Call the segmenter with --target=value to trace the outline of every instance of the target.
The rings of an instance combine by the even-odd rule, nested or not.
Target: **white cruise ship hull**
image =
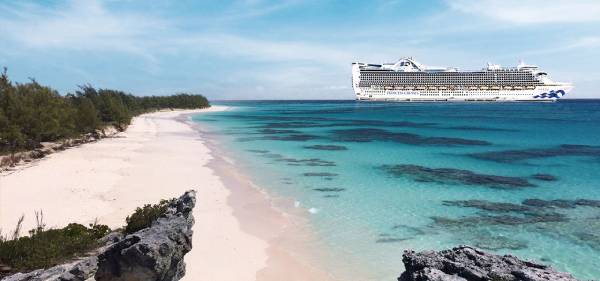
[[[472,102],[476,101],[483,102],[509,102],[513,101],[530,102],[552,102],[561,98],[570,92],[573,86],[568,85],[558,85],[556,86],[539,86],[531,90],[486,90],[472,91],[468,90],[440,91],[399,90],[363,89],[355,89],[356,100],[367,101],[386,101],[409,102]]]

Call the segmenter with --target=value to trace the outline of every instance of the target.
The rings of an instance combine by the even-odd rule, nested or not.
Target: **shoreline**
[[[212,157],[207,165],[221,180],[230,193],[227,199],[227,203],[233,210],[233,215],[239,220],[241,230],[261,239],[267,243],[264,249],[267,256],[265,263],[257,272],[255,281],[277,281],[281,280],[300,281],[316,280],[323,281],[333,281],[334,279],[316,265],[307,261],[314,253],[305,249],[308,244],[313,237],[308,220],[307,214],[294,207],[293,200],[285,198],[273,198],[267,191],[253,183],[246,173],[236,166],[232,156],[222,147],[220,142],[203,130],[201,125],[190,120],[192,114],[187,114],[186,119],[181,121],[186,123],[200,134]]]
[[[186,255],[187,270],[183,280],[257,280],[261,281],[290,280],[331,280],[325,273],[298,260],[296,251],[287,247],[295,242],[300,233],[307,234],[296,226],[307,222],[293,223],[294,217],[275,209],[272,199],[227,161],[227,154],[202,133],[198,126],[189,120],[193,114],[215,111],[227,110],[227,107],[214,106],[209,109],[155,112],[136,116],[128,129],[114,137],[88,143],[49,155],[32,165],[21,168],[11,173],[0,176],[0,228],[4,234],[12,232],[21,213],[25,215],[21,235],[35,226],[34,211],[42,209],[47,227],[60,227],[72,222],[87,224],[95,220],[114,229],[124,225],[126,216],[132,213],[135,208],[167,198],[174,197],[186,190],[195,189],[198,193],[198,204],[194,211],[195,223],[192,251]]]

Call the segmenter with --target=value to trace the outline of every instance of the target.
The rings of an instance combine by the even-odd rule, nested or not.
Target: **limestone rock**
[[[400,281],[484,281],[488,280],[501,281],[577,281],[569,274],[556,271],[549,266],[521,260],[516,257],[509,255],[502,256],[486,253],[475,248],[467,246],[460,246],[455,248],[438,252],[432,251],[426,251],[417,253],[413,251],[405,251],[403,257],[403,261],[406,271],[397,279]]]
[[[192,226],[194,222],[192,211],[195,204],[195,192],[187,192],[170,206],[165,216],[160,218],[150,227],[129,235],[109,248],[98,256],[98,270],[95,275],[96,281],[126,281],[145,280],[168,281],[181,279],[185,273],[185,264],[183,260],[184,255],[192,249]]]
[[[97,256],[93,256],[73,262],[56,266],[48,269],[41,269],[26,273],[18,273],[2,279],[2,281],[84,281],[92,278],[97,268]]]

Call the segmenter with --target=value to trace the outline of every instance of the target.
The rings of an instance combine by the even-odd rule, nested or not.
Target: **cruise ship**
[[[433,67],[424,65],[411,58],[403,58],[395,63],[381,64],[352,63],[352,84],[357,100],[385,101],[426,102],[432,101],[443,102],[457,101],[462,102],[480,101],[484,102],[533,101],[555,101],[561,98],[571,91],[573,87],[571,83],[554,82],[549,78],[546,72],[541,71],[538,67],[521,62],[515,67],[503,67],[489,63],[481,70],[470,71],[447,67]]]

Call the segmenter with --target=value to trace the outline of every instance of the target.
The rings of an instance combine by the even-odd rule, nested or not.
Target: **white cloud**
[[[398,48],[393,46],[377,46],[378,53],[371,53],[372,45],[359,42],[350,44],[328,44],[321,42],[278,39],[240,35],[222,28],[217,32],[202,30],[189,30],[181,29],[187,24],[177,19],[155,17],[129,10],[121,12],[107,9],[105,1],[98,0],[71,0],[57,6],[39,5],[26,2],[0,3],[0,14],[6,15],[0,18],[0,31],[4,36],[1,40],[16,43],[16,51],[20,48],[29,48],[44,51],[63,51],[67,50],[121,52],[140,56],[153,63],[159,61],[162,55],[180,55],[196,57],[210,57],[216,55],[221,57],[242,59],[246,61],[304,63],[313,63],[317,65],[334,65],[345,66],[357,59],[356,54],[368,54],[369,59],[394,59],[385,55],[400,55]],[[275,12],[298,3],[298,0],[285,0],[273,2],[262,0],[239,0],[228,6],[223,14],[211,18],[211,20],[252,17],[256,17]],[[403,41],[403,45],[414,47],[417,43]],[[314,36],[319,30],[309,30]]]
[[[0,19],[0,30],[3,34],[5,40],[10,39],[22,46],[28,48],[45,50],[50,49],[77,50],[101,50],[125,52],[138,55],[150,60],[154,59],[145,49],[139,39],[149,35],[148,30],[154,32],[165,28],[165,22],[158,19],[129,13],[120,15],[107,11],[101,2],[96,0],[82,1],[71,0],[64,5],[56,7],[47,7],[26,3],[17,3],[0,5],[0,13],[6,15]]]
[[[227,21],[231,21],[240,20],[257,17],[268,15],[284,9],[301,2],[298,0],[282,0],[276,1],[254,0],[240,0],[235,2],[234,2],[224,14],[212,20]]]
[[[0,32],[6,37],[0,40],[10,40],[22,47],[43,50],[72,50],[121,52],[140,56],[153,64],[162,53],[194,53],[200,51],[206,51],[203,55],[211,54],[240,57],[266,61],[299,60],[340,61],[342,57],[347,59],[348,55],[344,55],[332,49],[303,42],[295,42],[273,41],[242,37],[222,30],[217,33],[207,33],[201,30],[195,31],[183,31],[178,27],[181,23],[174,19],[166,19],[139,14],[129,11],[121,13],[107,9],[101,0],[89,0],[84,1],[72,0],[61,6],[44,6],[28,3],[0,4],[0,14],[8,15],[0,18]],[[222,21],[239,20],[246,18],[262,16],[295,4],[295,0],[272,2],[260,0],[240,0],[228,6],[224,14],[210,19]]]
[[[352,54],[344,50],[314,43],[294,41],[278,41],[246,37],[230,34],[198,34],[188,37],[174,38],[172,44],[181,47],[185,47],[196,46],[197,50],[229,58],[241,58],[252,61],[285,62],[311,62],[319,64],[336,64],[342,62],[350,64]]]
[[[517,24],[546,23],[559,22],[568,23],[600,21],[600,1],[594,0],[530,0],[526,1],[518,0],[482,0],[478,1],[466,0],[448,0],[447,3],[454,10],[500,21]]]

